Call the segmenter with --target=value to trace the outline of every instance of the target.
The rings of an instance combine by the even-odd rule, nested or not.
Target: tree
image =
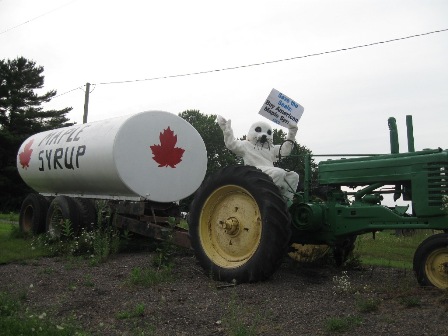
[[[241,159],[237,158],[231,151],[227,149],[224,143],[222,131],[216,121],[216,115],[211,115],[209,116],[202,114],[197,110],[188,110],[179,114],[179,116],[190,123],[200,134],[206,146],[208,163],[207,168],[206,176],[220,169],[229,165],[242,163]]]
[[[44,111],[41,105],[51,100],[56,94],[57,90],[51,90],[41,95],[34,91],[44,88],[43,66],[37,66],[35,62],[22,57],[12,60],[0,60],[0,187],[2,191],[0,195],[0,211],[13,211],[19,209],[21,202],[25,195],[30,190],[21,179],[17,171],[16,162],[17,153],[21,144],[25,139],[33,134],[51,129],[73,125],[65,115],[73,109],[69,107],[61,110],[52,110]]]
[[[305,172],[305,155],[308,154],[312,155],[312,151],[305,146],[301,145],[294,141],[294,146],[290,156],[282,157],[280,159],[275,165],[288,170],[295,171],[299,174],[300,178],[299,188],[304,180]],[[282,144],[286,139],[287,133],[280,129],[273,129],[273,140],[274,144]],[[311,165],[311,178],[314,183],[317,179],[317,165],[312,158]]]
[[[207,169],[205,179],[211,174],[224,167],[231,165],[242,163],[242,160],[225,147],[222,131],[216,121],[216,115],[212,115],[208,116],[203,114],[198,110],[187,110],[179,114],[179,116],[191,124],[198,132],[201,136],[205,144],[207,152]],[[189,211],[189,206],[194,196],[193,195],[180,201],[181,211]]]
[[[243,164],[242,160],[225,147],[222,131],[216,121],[216,115],[209,116],[202,114],[197,110],[187,110],[178,115],[190,123],[199,133],[204,141],[207,150],[208,164],[206,176],[220,169],[229,165],[239,164]],[[311,150],[304,146],[299,145],[295,141],[295,145],[290,157],[283,157],[276,165],[284,169],[293,170],[299,173],[301,182],[304,180],[304,160],[305,154],[312,154]],[[286,139],[286,133],[280,129],[273,129],[273,138],[274,144],[282,144]],[[188,205],[192,200],[192,196],[181,201],[182,211],[188,211]],[[317,175],[317,166],[312,160],[312,179],[316,181]],[[246,139],[245,134],[241,139]]]

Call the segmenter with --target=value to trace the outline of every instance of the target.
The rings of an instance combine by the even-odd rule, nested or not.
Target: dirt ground
[[[330,266],[304,266],[286,258],[282,266],[267,282],[231,286],[211,280],[199,267],[191,251],[181,250],[175,257],[170,279],[155,285],[147,286],[134,285],[129,282],[131,270],[154,268],[152,261],[154,253],[146,252],[119,254],[96,266],[90,266],[87,261],[45,258],[28,262],[0,265],[0,290],[22,297],[30,311],[40,314],[45,312],[47,317],[62,324],[70,321],[92,335],[330,335],[342,333],[346,335],[448,335],[448,293],[439,290],[420,288],[410,271],[385,268],[337,269]],[[342,331],[336,332],[338,325],[342,325]]]

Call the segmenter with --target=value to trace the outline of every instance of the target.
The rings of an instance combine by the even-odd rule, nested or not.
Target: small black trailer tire
[[[415,252],[413,262],[413,269],[418,282],[422,286],[430,286],[437,287],[441,289],[448,289],[448,233],[440,233],[431,236],[426,239],[420,244]]]
[[[70,223],[72,232],[73,235],[77,235],[79,231],[80,225],[82,221],[82,217],[77,202],[73,198],[66,196],[56,196],[51,202],[47,212],[46,221],[46,231],[54,238],[58,238],[62,235],[61,229],[67,219]]]
[[[237,283],[261,281],[270,277],[277,269],[286,254],[291,234],[291,218],[279,189],[268,175],[253,166],[230,166],[222,169],[208,178],[197,191],[190,208],[189,219],[189,231],[191,243],[197,259],[207,275],[217,280]]]
[[[26,197],[22,203],[19,215],[19,227],[21,232],[25,234],[31,234],[36,235],[45,232],[45,222],[47,211],[49,206],[49,202],[46,198],[39,194],[31,193],[26,196]]]
[[[86,198],[76,198],[75,200],[77,204],[79,211],[81,217],[80,228],[84,229],[88,231],[92,231],[96,229],[98,225],[97,220],[97,211],[94,200]]]

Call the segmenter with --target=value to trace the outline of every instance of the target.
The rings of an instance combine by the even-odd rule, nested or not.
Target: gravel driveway
[[[94,335],[336,335],[448,335],[448,291],[420,288],[410,271],[387,268],[336,269],[330,266],[312,266],[299,264],[287,258],[279,270],[268,281],[251,284],[232,285],[213,281],[199,268],[191,251],[177,251],[172,268],[159,283],[148,285],[133,284],[131,275],[148,270],[156,274],[152,261],[154,253],[146,252],[116,255],[104,263],[94,266],[83,260],[70,260],[54,258],[45,258],[24,263],[0,265],[0,290],[25,299],[25,304],[29,310],[38,314],[46,313],[46,317],[62,324],[71,319],[73,324]]]

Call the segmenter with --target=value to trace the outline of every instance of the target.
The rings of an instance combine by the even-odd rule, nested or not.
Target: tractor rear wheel
[[[413,268],[417,278],[417,280],[421,286],[433,286],[442,289],[448,289],[448,233],[440,233],[429,237],[422,242],[417,249],[414,255],[413,264]]]
[[[270,177],[255,167],[249,166],[231,166],[223,169],[208,178],[198,190],[190,208],[189,225],[191,244],[199,262],[207,274],[220,281],[253,282],[269,278],[280,265],[283,258],[286,253],[291,234],[290,217],[286,204],[279,190]]]

